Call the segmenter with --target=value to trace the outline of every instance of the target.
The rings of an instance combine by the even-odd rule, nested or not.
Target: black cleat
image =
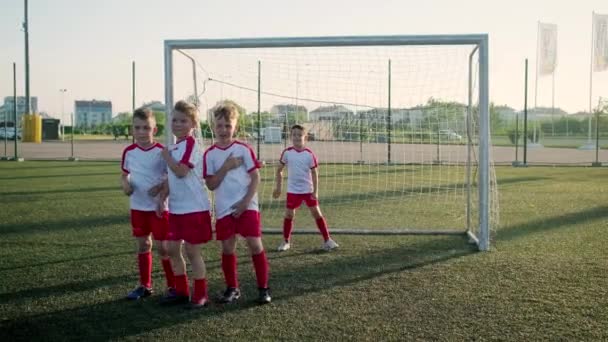
[[[224,304],[228,304],[236,302],[240,297],[241,294],[239,289],[237,288],[231,287],[227,287],[223,294],[219,297],[218,302]]]
[[[196,302],[190,302],[187,307],[188,309],[192,310],[196,310],[208,307],[209,303],[208,299],[206,297]]]
[[[130,292],[129,293],[126,297],[129,300],[136,300],[147,297],[151,296],[153,292],[151,288],[147,288],[143,286],[140,286]]]
[[[189,300],[190,300],[188,296],[182,296],[177,294],[173,288],[169,288],[169,289],[165,294],[160,300],[160,304],[163,305],[176,305],[185,304],[189,302]]]
[[[259,292],[258,301],[259,304],[267,304],[271,303],[270,289],[268,288],[259,288]]]

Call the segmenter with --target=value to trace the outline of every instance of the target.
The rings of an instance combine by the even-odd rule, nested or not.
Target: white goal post
[[[496,184],[490,152],[488,54],[488,34],[467,35],[423,35],[202,39],[168,40],[164,42],[165,99],[167,118],[165,131],[167,142],[174,141],[170,130],[172,105],[178,100],[187,98],[188,93],[176,93],[176,59],[181,58],[181,73],[191,66],[190,81],[194,83],[193,93],[197,106],[203,93],[207,109],[219,100],[230,99],[238,103],[242,100],[249,106],[252,125],[244,130],[243,136],[250,139],[259,158],[267,163],[266,168],[273,169],[281,150],[289,143],[284,130],[291,124],[303,122],[318,130],[312,148],[321,154],[320,162],[323,168],[332,170],[322,194],[334,191],[336,207],[333,217],[340,217],[339,206],[347,202],[357,213],[377,202],[388,203],[391,211],[399,211],[414,208],[407,222],[417,222],[418,217],[436,215],[437,211],[427,214],[422,210],[434,201],[457,202],[462,212],[449,217],[435,229],[434,224],[421,223],[431,228],[351,229],[332,228],[332,216],[328,217],[331,233],[368,234],[464,234],[484,252],[490,249],[490,233],[498,217]],[[439,71],[442,75],[434,76],[451,58],[442,55],[444,50],[433,52],[426,47],[456,47],[464,49],[464,62],[456,62],[463,72]],[[277,213],[272,222],[272,229],[264,227],[264,232],[279,232],[282,206],[267,193],[260,193],[262,216],[268,211]],[[306,118],[282,114],[262,124],[260,112],[274,112],[262,105],[280,108],[281,101],[291,102],[286,105],[306,112]],[[283,126],[282,146],[271,145],[271,126]],[[348,120],[337,117],[324,118],[318,114],[330,108],[341,108]],[[210,62],[196,54],[205,51],[222,52],[218,62]],[[461,228],[440,229],[451,220],[463,222]],[[356,187],[365,182],[370,186],[365,188],[369,195],[359,195]],[[462,109],[464,115],[443,114],[447,107],[452,111]],[[366,97],[377,91],[380,105]],[[351,184],[340,184],[341,175],[352,178]],[[316,233],[315,229],[295,229],[294,233]],[[245,67],[221,66],[242,60]],[[265,182],[272,182],[274,171],[268,170]],[[227,55],[238,51],[247,51],[234,59]],[[331,150],[335,158],[323,157],[325,150]],[[212,67],[224,68],[221,72],[213,73]],[[394,205],[403,205],[405,209],[395,209]],[[353,61],[358,51],[365,51]],[[459,90],[445,90],[448,85]],[[366,63],[375,67],[365,70]],[[407,119],[398,119],[407,112]],[[302,211],[300,217],[309,215]],[[183,76],[178,83],[185,83]],[[452,207],[441,203],[437,206]],[[425,64],[434,58],[436,62]]]

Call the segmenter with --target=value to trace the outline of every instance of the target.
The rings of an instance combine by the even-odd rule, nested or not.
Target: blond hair
[[[239,116],[240,114],[238,108],[234,102],[226,100],[220,103],[213,109],[213,116],[215,120],[222,119],[229,121],[233,119],[238,121]]]
[[[174,108],[174,112],[178,112],[182,113],[188,117],[193,121],[195,128],[197,127],[199,122],[198,117],[198,110],[195,105],[183,100],[179,100],[175,105]]]

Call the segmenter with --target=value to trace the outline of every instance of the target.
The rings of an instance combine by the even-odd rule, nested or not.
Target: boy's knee
[[[310,211],[312,215],[315,219],[319,219],[323,217],[319,207],[317,206],[313,207],[310,207]]]
[[[200,248],[198,245],[194,245],[186,244],[185,251],[187,256],[189,260],[192,260],[200,256],[201,250],[200,252]]]
[[[180,245],[176,243],[173,243],[168,246],[167,251],[168,255],[173,259],[181,258],[181,250]]]
[[[261,239],[262,238],[251,238],[247,240],[247,242],[248,246],[252,255],[256,255],[264,251],[263,245]]]
[[[157,252],[159,256],[164,258],[169,256],[169,251],[168,247],[164,244],[162,243],[158,243],[157,246]]]
[[[226,255],[230,255],[235,253],[236,252],[236,248],[235,247],[227,246],[222,246],[222,254]]]
[[[285,213],[285,218],[289,219],[293,219],[295,215],[295,210],[291,209],[287,209]]]
[[[143,253],[150,252],[152,248],[152,243],[150,239],[140,239],[138,243],[138,251],[139,253]]]

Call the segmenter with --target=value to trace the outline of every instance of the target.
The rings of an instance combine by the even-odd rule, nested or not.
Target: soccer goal
[[[212,134],[207,125],[211,110],[218,102],[229,100],[237,104],[240,113],[238,138],[249,143],[263,164],[259,198],[265,232],[281,232],[285,201],[284,195],[277,199],[272,198],[276,165],[284,148],[290,146],[289,129],[296,122],[308,130],[308,147],[316,154],[319,164],[319,191],[320,205],[333,234],[460,234],[468,236],[482,250],[489,250],[491,233],[498,223],[498,198],[495,176],[490,154],[488,83],[488,35],[432,35],[427,36],[379,36],[165,40],[165,99],[168,114],[175,100],[188,99],[199,106],[206,145],[212,143]],[[314,222],[304,206],[297,212],[294,233],[316,233]],[[167,140],[173,139],[168,128]]]

